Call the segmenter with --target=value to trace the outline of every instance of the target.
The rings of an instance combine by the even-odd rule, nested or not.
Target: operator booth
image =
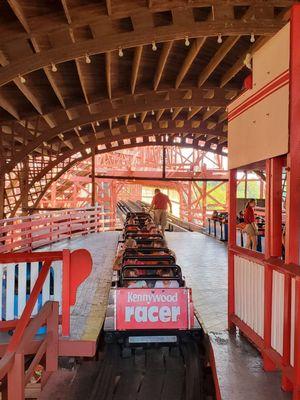
[[[299,264],[300,212],[300,47],[300,5],[292,8],[291,21],[283,29],[252,55],[252,88],[248,89],[229,106],[228,146],[230,175],[229,198],[229,229],[228,314],[229,328],[239,328],[244,334],[261,352],[265,371],[282,370],[282,390],[293,391],[293,399],[300,399],[300,268]],[[263,230],[265,242],[261,253],[241,247],[242,243],[237,238],[237,178],[239,171],[259,171],[266,176],[265,213]],[[282,184],[286,181],[286,197]]]

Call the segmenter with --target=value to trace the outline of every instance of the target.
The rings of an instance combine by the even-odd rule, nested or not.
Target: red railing
[[[101,207],[91,207],[89,208],[72,209],[59,211],[43,212],[30,216],[13,218],[0,220],[0,253],[12,251],[31,251],[37,248],[65,239],[80,235],[115,229],[116,222],[114,214],[110,212],[103,212]]]
[[[233,245],[229,249],[229,257],[230,261],[229,270],[229,325],[237,326],[256,346],[262,353],[265,371],[272,371],[279,368],[282,372],[282,388],[286,390],[297,390],[300,386],[300,265],[287,264],[275,257],[265,259],[263,255]],[[261,273],[254,272],[261,268]]]
[[[24,400],[25,396],[25,388],[34,372],[35,368],[41,361],[45,354],[45,374],[49,374],[56,371],[58,366],[58,308],[59,306],[57,302],[47,302],[34,319],[30,320],[30,316],[34,305],[34,296],[32,296],[24,313],[17,326],[11,341],[4,356],[0,361],[0,367],[1,393],[9,400]],[[42,325],[46,325],[47,330],[30,364],[25,371],[25,356],[31,354],[29,347],[30,343],[32,342],[37,331]],[[40,283],[35,289],[41,289]],[[36,298],[38,293],[36,292]]]
[[[21,317],[17,323],[12,337],[7,347],[6,353],[0,362],[0,380],[7,376],[7,394],[8,400],[24,400],[24,395],[25,387],[33,373],[36,365],[41,361],[42,357],[46,354],[46,369],[47,373],[57,370],[58,350],[58,330],[59,304],[56,302],[47,302],[35,317],[31,319],[32,313],[50,270],[51,262],[60,258],[60,254],[51,255],[44,256],[44,262],[24,309]],[[24,363],[28,348],[39,328],[45,324],[47,331],[30,365],[25,373]],[[17,257],[22,260],[25,258],[20,255]],[[11,259],[16,255],[11,255]]]
[[[92,263],[90,254],[87,250],[79,249],[72,252],[68,250],[53,252],[17,253],[10,253],[0,254],[0,274],[1,278],[0,282],[1,286],[0,311],[1,313],[0,330],[8,330],[17,326],[22,319],[24,314],[27,315],[29,309],[37,311],[37,305],[38,297],[42,295],[42,302],[53,299],[58,300],[61,311],[62,336],[70,336],[70,307],[75,304],[77,287],[88,277],[91,271]],[[51,298],[50,291],[50,268],[53,275],[53,293]],[[27,286],[32,287],[29,299],[27,299]],[[16,303],[17,303],[17,315],[23,315],[20,319],[15,315]],[[4,292],[3,285],[3,278],[5,281],[6,287]],[[42,268],[39,270],[39,263],[43,262]],[[28,276],[28,263],[30,266],[30,272]],[[5,321],[2,315],[5,310]],[[30,305],[34,301],[33,307]],[[17,288],[17,296],[15,293]]]

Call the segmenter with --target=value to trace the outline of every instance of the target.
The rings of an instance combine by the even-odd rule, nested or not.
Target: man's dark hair
[[[156,188],[154,192],[156,193],[154,194],[160,193],[160,189],[158,188]]]

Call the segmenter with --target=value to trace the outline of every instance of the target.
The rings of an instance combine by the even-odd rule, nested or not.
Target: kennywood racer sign
[[[117,330],[146,329],[189,329],[189,308],[191,305],[190,301],[189,290],[185,288],[173,289],[135,289],[121,288],[116,291],[116,326]]]

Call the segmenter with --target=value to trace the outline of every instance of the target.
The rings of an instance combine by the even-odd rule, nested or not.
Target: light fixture
[[[166,134],[165,137],[165,141],[167,142],[169,138],[168,134]]]
[[[173,108],[171,106],[170,112],[173,113]]]
[[[153,109],[151,112],[151,115],[154,115],[155,114]]]
[[[192,110],[191,106],[189,106],[188,111],[191,112]]]
[[[243,62],[246,67],[251,70],[252,70],[252,57],[251,53],[247,53],[247,54]]]
[[[92,63],[91,62],[91,60],[88,54],[86,54],[85,57],[85,62],[88,64]]]
[[[187,46],[187,48],[190,44],[190,42],[188,36],[186,36],[185,39],[185,46]]]
[[[221,44],[223,41],[221,33],[219,33],[218,36],[217,43]]]
[[[96,126],[100,126],[100,125],[99,121],[96,121]]]
[[[53,63],[51,63],[51,68],[52,72],[57,72],[57,68],[55,64]]]
[[[116,116],[114,120],[116,122],[118,122],[118,118]]]
[[[157,50],[157,47],[155,41],[153,41],[152,44],[152,50],[155,51]]]
[[[210,111],[210,107],[208,105],[207,110],[208,111]]]
[[[19,75],[20,82],[24,84],[25,82],[26,84],[26,80],[23,76]]]
[[[82,127],[81,129],[81,126],[78,126],[78,130],[81,131]]]
[[[250,40],[251,43],[254,43],[255,41],[255,37],[254,33],[251,33]]]
[[[124,53],[123,52],[122,47],[119,47],[119,49],[118,53],[119,57],[123,57]]]
[[[136,118],[136,114],[134,112],[133,117]]]

